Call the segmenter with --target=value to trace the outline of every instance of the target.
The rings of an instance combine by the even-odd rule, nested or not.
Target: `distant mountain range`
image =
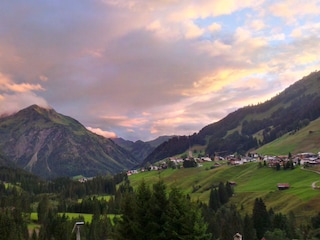
[[[175,136],[162,136],[150,141],[144,142],[140,140],[134,142],[132,141],[126,140],[122,138],[112,138],[113,141],[117,144],[125,149],[133,155],[139,162],[143,162],[143,161],[151,152],[155,150],[156,147],[170,139]]]
[[[255,151],[259,148],[276,140],[288,133],[293,134],[309,125],[313,121],[320,117],[320,72],[314,72],[298,81],[270,100],[260,104],[241,108],[217,122],[210,124],[191,136],[163,136],[148,142],[139,141],[133,142],[119,138],[115,139],[108,139],[91,132],[76,120],[58,113],[52,109],[47,109],[34,105],[21,110],[13,115],[0,117],[0,165],[12,165],[26,170],[44,178],[53,178],[61,176],[74,176],[78,175],[91,176],[113,174],[150,163],[154,163],[168,157],[186,153],[190,149],[202,149],[201,154],[208,156],[234,154],[245,154],[249,151]],[[315,149],[320,149],[320,143],[311,145]],[[300,146],[295,146],[297,151]]]

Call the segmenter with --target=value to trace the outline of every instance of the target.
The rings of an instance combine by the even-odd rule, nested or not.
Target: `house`
[[[232,186],[236,186],[237,184],[237,183],[233,181],[229,181],[229,184]]]
[[[133,174],[138,174],[139,173],[138,170],[131,170],[127,171],[127,176],[131,176]]]
[[[84,177],[83,177],[78,180],[78,181],[82,183],[84,183],[88,181],[88,179]]]
[[[201,160],[205,162],[211,162],[212,161],[211,158],[207,157],[201,157]]]
[[[233,236],[234,240],[242,240],[242,235],[239,233],[237,233]]]
[[[277,188],[278,186],[278,190],[285,190],[290,188],[290,185],[287,183],[278,183]]]
[[[235,158],[231,159],[230,158],[229,164],[232,165],[242,165],[244,163],[243,160]]]

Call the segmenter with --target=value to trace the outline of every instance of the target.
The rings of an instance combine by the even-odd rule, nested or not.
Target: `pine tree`
[[[206,240],[211,238],[211,234],[207,234],[207,225],[205,223],[201,214],[201,209],[196,204],[191,202],[176,188],[172,188],[169,194],[169,205],[167,210],[168,220],[166,224],[167,239],[175,240],[182,239],[190,240],[197,239]]]
[[[252,220],[248,214],[246,214],[243,221],[244,221],[243,228],[243,239],[248,240],[255,240],[256,238],[256,234],[253,224]]]
[[[296,222],[296,218],[293,212],[291,210],[288,215],[288,230],[287,235],[289,238],[290,239],[297,239],[298,237],[296,225],[297,225]]]
[[[100,212],[98,212],[96,211],[93,215],[89,230],[89,239],[92,240],[99,240],[100,238],[99,234],[100,226]]]
[[[135,215],[136,200],[134,194],[131,192],[127,192],[123,194],[121,205],[121,217],[118,222],[117,227],[116,225],[115,239],[124,240],[139,240],[139,236],[137,236],[137,225]]]
[[[226,190],[225,185],[221,182],[220,181],[218,188],[219,197],[221,205],[223,205],[228,202],[229,199],[228,194]]]
[[[162,240],[160,239],[166,239],[165,231],[164,227],[167,221],[167,213],[166,211],[168,207],[168,199],[167,194],[166,187],[165,183],[161,180],[159,178],[159,181],[153,185],[152,190],[152,195],[150,203],[150,216],[152,217],[153,221],[147,226],[150,226],[150,235],[154,235],[152,239]]]
[[[233,191],[232,187],[230,182],[226,182],[225,187],[227,194],[228,198],[232,197],[234,192]]]
[[[136,203],[134,211],[135,211],[135,216],[136,220],[137,228],[136,227],[137,233],[136,233],[140,238],[141,240],[145,240],[149,239],[150,231],[151,230],[149,225],[153,220],[150,211],[151,211],[151,207],[150,203],[151,199],[151,192],[144,180],[139,184],[135,195]]]
[[[209,204],[209,208],[210,208],[215,211],[217,211],[220,207],[221,205],[219,195],[217,190],[215,187],[214,189],[212,188],[210,192]]]
[[[203,214],[205,221],[208,225],[208,232],[212,235],[212,239],[218,239],[220,235],[220,228],[221,230],[220,220],[218,219],[216,219],[214,210],[208,207],[204,206],[203,207]]]
[[[40,223],[44,223],[44,221],[48,218],[48,214],[50,207],[49,200],[47,195],[46,195],[42,197],[38,205],[37,210],[38,216],[38,220]]]
[[[220,230],[221,228],[219,239],[223,240],[227,240],[232,239],[234,235],[238,232],[242,232],[242,219],[235,206],[233,205],[229,207],[225,206],[222,206],[218,211],[216,216],[219,220],[220,226]]]
[[[269,215],[266,209],[266,207],[262,199],[261,198],[257,198],[255,201],[253,211],[252,217],[253,221],[253,224],[256,231],[257,237],[259,239],[261,239],[266,231],[268,230],[270,226],[270,222]]]

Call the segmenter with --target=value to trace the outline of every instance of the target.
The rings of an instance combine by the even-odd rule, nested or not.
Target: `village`
[[[202,163],[207,162],[213,162],[212,168],[218,167],[225,164],[233,166],[241,165],[246,163],[253,162],[259,162],[259,164],[273,168],[281,168],[300,166],[306,167],[310,167],[320,165],[320,152],[316,153],[307,152],[303,153],[299,153],[294,155],[289,154],[276,156],[266,155],[263,156],[256,153],[252,154],[251,153],[246,156],[241,156],[229,155],[224,157],[220,156],[214,156],[213,158],[207,157],[193,157],[190,150],[187,157],[183,158],[170,157],[165,161],[161,161],[154,164],[149,164],[139,169],[135,169],[127,171],[127,175],[138,174],[139,172],[152,171],[156,171],[165,169],[170,168],[179,169],[184,167],[186,162],[184,161],[195,162],[194,166],[199,167],[203,167]]]

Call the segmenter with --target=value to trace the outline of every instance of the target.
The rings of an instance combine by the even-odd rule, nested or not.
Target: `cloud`
[[[14,113],[18,111],[31,105],[36,104],[40,106],[45,108],[49,108],[50,107],[46,100],[42,98],[31,92],[24,92],[20,93],[10,94],[3,93],[5,94],[0,94],[0,115],[5,115]]]
[[[44,91],[43,87],[39,84],[21,83],[15,83],[11,77],[0,72],[0,115],[7,114],[11,114],[21,109],[33,104],[37,104],[43,107],[50,107],[46,101],[46,100],[36,95],[33,91],[40,91],[38,90]]]
[[[110,0],[84,1],[71,0],[66,2],[58,1],[34,1],[22,2],[8,1],[1,3],[0,14],[0,111],[20,108],[36,103],[52,106],[57,111],[75,118],[85,125],[129,139],[149,140],[163,134],[191,134],[242,106],[259,102],[269,98],[311,71],[319,68],[320,64],[317,54],[320,47],[319,5],[316,0],[303,3],[299,1],[285,1],[221,0],[217,1],[199,0],[174,1]]]
[[[298,19],[309,16],[316,15],[316,16],[320,14],[320,6],[319,1],[315,0],[306,1],[294,0],[284,0],[286,1],[275,2],[277,3],[271,5],[269,8],[272,14],[279,17],[283,18],[286,22],[286,23],[293,24],[297,23]]]
[[[44,90],[40,84],[18,83],[20,84],[18,84],[13,82],[13,80],[9,77],[5,75],[0,72],[0,90],[2,91],[21,92],[26,92],[34,90]]]
[[[222,27],[221,26],[220,24],[216,23],[212,23],[208,28],[209,31],[212,32],[220,31]]]
[[[129,128],[140,126],[147,121],[143,118],[130,118],[126,116],[103,116],[102,118],[108,123],[112,123],[117,122],[117,125],[124,127]]]
[[[88,130],[92,132],[102,136],[106,138],[115,138],[118,136],[113,132],[111,132],[105,131],[99,128],[86,127]]]

